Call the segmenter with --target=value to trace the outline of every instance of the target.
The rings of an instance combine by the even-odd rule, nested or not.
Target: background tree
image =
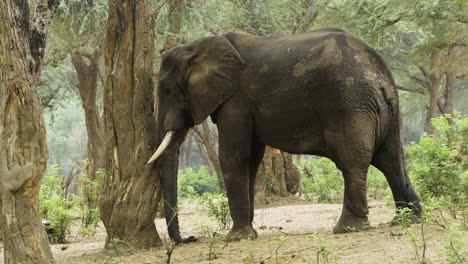
[[[40,2],[37,6],[33,6],[34,15],[30,17],[30,8],[27,1],[21,1],[5,0],[0,5],[0,71],[0,143],[1,209],[0,218],[2,229],[5,252],[4,257],[6,263],[53,263],[53,258],[39,214],[38,205],[38,194],[43,174],[46,168],[47,154],[46,138],[41,108],[35,90],[38,84],[43,60],[48,27],[51,19],[60,1]]]
[[[422,106],[422,111],[411,111],[420,113],[425,112],[422,122],[425,131],[432,134],[434,130],[429,121],[440,114],[447,113],[453,114],[455,87],[465,78],[467,69],[466,65],[467,55],[465,51],[467,45],[466,38],[466,15],[467,8],[463,1],[456,1],[446,0],[429,2],[420,0],[412,1],[393,1],[391,5],[386,0],[370,1],[344,0],[334,0],[330,5],[327,13],[328,19],[322,19],[322,25],[341,24],[343,28],[348,30],[364,39],[383,54],[393,70],[399,89],[405,92],[415,93],[410,95],[402,93],[403,97],[412,100],[411,106],[416,101],[427,100]],[[350,6],[354,7],[352,9],[346,8]]]
[[[110,0],[106,34],[105,54],[106,68],[106,84],[104,98],[104,108],[106,139],[105,164],[106,172],[100,205],[101,217],[107,232],[106,245],[115,239],[120,239],[132,246],[138,248],[146,248],[158,246],[161,242],[155,227],[154,220],[160,195],[159,175],[156,166],[148,165],[147,162],[152,154],[153,148],[157,143],[156,123],[154,117],[153,82],[154,18],[151,13],[147,1],[134,1]]]
[[[76,73],[77,81],[76,87],[79,92],[78,94],[84,111],[85,122],[87,134],[87,142],[86,175],[89,181],[96,181],[96,171],[104,168],[104,126],[99,107],[102,99],[98,97],[101,93],[99,93],[99,81],[104,84],[103,78],[100,71],[103,36],[104,36],[107,13],[107,1],[103,0],[84,1],[64,0],[58,11],[52,27],[53,32],[52,37],[53,44],[51,48],[56,58],[61,60],[70,59],[72,65]],[[87,203],[89,208],[97,208],[97,202],[93,194],[85,194]]]

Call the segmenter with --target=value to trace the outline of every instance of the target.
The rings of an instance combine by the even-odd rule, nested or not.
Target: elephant
[[[179,243],[194,240],[180,238],[177,211],[177,167],[179,148],[190,128],[210,117],[217,127],[219,135],[219,158],[233,222],[232,228],[226,236],[227,242],[259,236],[252,224],[254,217],[254,189],[257,169],[262,159],[266,145],[294,154],[311,154],[330,158],[342,172],[344,179],[344,201],[341,215],[333,230],[337,233],[366,230],[370,228],[366,195],[366,179],[369,166],[373,165],[385,175],[393,195],[396,208],[411,208],[415,218],[421,214],[421,206],[405,169],[402,143],[400,137],[399,101],[395,83],[391,73],[380,55],[371,47],[351,33],[338,29],[322,29],[303,33],[283,36],[261,37],[239,32],[232,32],[219,36],[204,37],[172,49],[163,54],[158,91],[158,131],[160,138],[164,138],[149,162],[158,159],[164,196],[166,219],[170,237]]]

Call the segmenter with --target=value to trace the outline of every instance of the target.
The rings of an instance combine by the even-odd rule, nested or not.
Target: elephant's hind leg
[[[327,145],[330,149],[332,159],[343,174],[345,186],[343,206],[342,213],[337,224],[334,228],[334,233],[341,233],[365,230],[370,228],[368,217],[368,207],[366,195],[366,186],[367,172],[371,161],[374,138],[372,123],[354,122],[349,122],[340,133],[334,132],[326,132],[325,137]]]
[[[406,174],[402,158],[402,151],[399,149],[400,145],[392,139],[392,135],[389,135],[387,139],[383,142],[372,158],[372,164],[384,174],[391,189],[397,209],[406,207],[412,209],[415,216],[421,216],[421,207],[419,203],[419,199],[412,186]]]

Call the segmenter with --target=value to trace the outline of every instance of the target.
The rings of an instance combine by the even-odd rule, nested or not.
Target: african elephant
[[[291,153],[319,155],[330,158],[343,173],[345,182],[344,201],[341,217],[334,228],[335,233],[364,230],[369,227],[366,193],[366,174],[371,164],[383,172],[391,188],[397,208],[410,207],[416,216],[421,213],[419,200],[405,171],[400,133],[398,95],[392,75],[382,58],[377,52],[355,36],[339,29],[322,29],[314,31],[286,36],[270,37],[258,37],[243,33],[228,33],[222,36],[204,37],[168,51],[163,57],[160,73],[158,121],[160,137],[164,139],[150,162],[160,156],[162,180],[169,234],[176,242],[185,242],[180,237],[177,215],[173,209],[177,207],[177,161],[178,149],[189,128],[201,123],[210,116],[217,126],[219,133],[219,156],[227,193],[233,225],[225,239],[229,241],[258,236],[252,225],[254,215],[254,186],[258,166],[263,157],[265,144]]]

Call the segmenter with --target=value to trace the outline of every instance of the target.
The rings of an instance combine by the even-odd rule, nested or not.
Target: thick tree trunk
[[[36,7],[36,15],[30,22],[28,2],[17,0],[3,0],[0,6],[0,156],[1,198],[0,203],[0,224],[2,228],[4,248],[4,263],[52,263],[53,259],[47,238],[39,214],[38,195],[43,174],[46,168],[48,156],[47,152],[45,128],[40,105],[35,91],[39,78],[44,52],[48,24],[60,1],[49,1]]]
[[[85,121],[88,139],[87,146],[87,153],[86,174],[88,179],[92,181],[96,181],[96,171],[104,168],[104,127],[103,122],[99,113],[99,109],[97,105],[97,94],[99,70],[99,60],[101,56],[100,51],[95,51],[94,53],[86,55],[89,62],[89,64],[86,63],[82,55],[76,54],[76,53],[72,55],[72,64],[73,64],[78,77],[78,88],[82,102],[82,106],[85,114]],[[96,195],[92,193],[85,193],[86,202],[89,208],[97,208],[98,204],[96,200]],[[84,219],[85,226],[89,225],[89,219]]]
[[[274,194],[285,198],[288,194],[294,194],[298,191],[299,185],[299,172],[296,166],[293,164],[291,154],[266,146],[265,153],[262,163],[260,164],[257,176],[256,186],[257,192],[265,192]]]
[[[104,102],[105,130],[106,139],[105,160],[106,175],[104,180],[102,197],[100,202],[101,218],[107,231],[106,246],[114,239],[119,239],[136,248],[146,248],[159,246],[161,242],[155,227],[154,219],[157,211],[157,204],[161,195],[158,171],[156,166],[146,164],[152,154],[153,148],[158,143],[158,139],[154,115],[153,83],[152,76],[154,41],[154,20],[149,12],[148,2],[144,0],[138,1],[110,0],[106,39],[105,55],[107,84],[105,88]]]

